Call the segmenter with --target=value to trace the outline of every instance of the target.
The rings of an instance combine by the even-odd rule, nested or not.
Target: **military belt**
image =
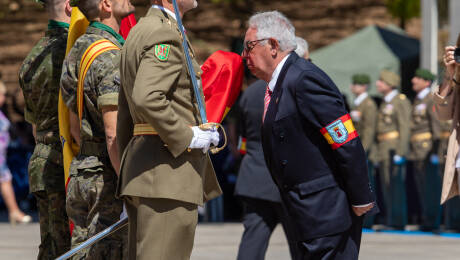
[[[449,132],[443,132],[440,134],[440,138],[443,139],[448,139],[450,137],[451,133]]]
[[[134,136],[145,135],[158,135],[158,132],[149,124],[135,124],[134,127],[133,134]]]
[[[377,139],[379,139],[377,140],[381,142],[384,141],[391,140],[399,138],[399,132],[397,131],[390,131],[392,132],[388,132],[383,134],[378,135]]]
[[[418,142],[428,140],[432,138],[432,134],[429,132],[426,132],[422,133],[414,134],[411,138],[411,142]]]
[[[106,143],[92,142],[83,141],[81,144],[80,151],[79,153],[82,155],[91,156],[103,156],[108,154],[107,149],[107,145]]]

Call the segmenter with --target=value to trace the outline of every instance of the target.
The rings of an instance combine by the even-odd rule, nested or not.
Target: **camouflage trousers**
[[[37,259],[41,260],[44,259],[54,259],[63,254],[70,249],[70,235],[69,224],[65,208],[65,200],[66,202],[65,191],[49,193],[45,191],[38,191],[33,193],[37,201],[37,205],[39,213],[41,242]]]
[[[72,176],[68,184],[67,191],[67,201],[66,205],[67,213],[74,226],[71,241],[73,248],[105,229],[119,220],[123,206],[123,202],[115,197],[117,177],[114,171],[103,166],[86,169],[79,169],[77,174]],[[127,251],[127,229],[126,228],[107,237],[90,247],[79,252],[71,259],[107,259],[114,260],[123,259],[124,251]]]

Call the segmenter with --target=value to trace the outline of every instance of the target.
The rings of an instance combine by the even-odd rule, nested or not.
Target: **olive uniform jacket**
[[[437,154],[440,140],[441,128],[439,121],[435,115],[433,97],[431,93],[421,99],[417,98],[414,100],[412,112],[411,134],[410,143],[410,152],[409,159],[416,161],[423,161],[431,154]]]
[[[210,158],[199,149],[187,149],[194,135],[190,127],[201,124],[199,112],[190,77],[187,71],[181,36],[175,19],[159,9],[150,8],[146,16],[132,29],[122,50],[121,65],[121,74],[122,90],[119,95],[119,106],[117,124],[117,135],[119,150],[122,154],[120,176],[117,194],[121,196],[134,196],[148,198],[159,198],[172,199],[200,205],[222,193],[217,180]],[[135,125],[142,125],[154,128],[155,134],[133,135]],[[201,70],[194,58],[194,54],[191,50],[192,62],[197,73],[196,78],[200,80]],[[202,90],[201,95],[204,101]]]
[[[404,94],[398,94],[389,102],[384,101],[380,104],[376,133],[378,142],[377,149],[378,161],[390,160],[390,151],[394,150],[396,154],[404,157],[408,156],[409,148],[410,128],[411,104]],[[391,138],[388,138],[389,134]]]
[[[459,137],[458,133],[460,129],[459,123],[460,119],[460,103],[458,100],[460,93],[457,85],[446,97],[440,96],[438,91],[435,91],[433,99],[434,101],[436,110],[439,120],[452,120],[452,130],[449,138],[443,181],[443,185],[441,197],[441,203],[445,202],[449,199],[457,195],[460,195],[458,181],[458,175],[456,172],[456,158],[459,151]]]

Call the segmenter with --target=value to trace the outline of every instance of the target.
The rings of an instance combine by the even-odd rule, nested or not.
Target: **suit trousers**
[[[301,242],[300,247],[302,260],[357,260],[359,255],[360,246],[362,233],[363,217],[358,217],[352,213],[352,224],[349,229],[343,232],[333,235],[313,239]]]
[[[266,200],[242,197],[244,212],[243,220],[244,230],[240,244],[238,253],[237,260],[264,260],[266,252],[271,235],[278,223],[281,223],[285,232],[288,241],[291,257],[293,259],[297,259],[298,249],[293,233],[292,227],[289,226],[288,216],[286,211],[281,203]]]
[[[170,199],[152,198],[147,198],[131,196],[125,196],[124,198],[129,220],[128,260],[186,260],[190,259],[194,241],[195,231],[198,219],[197,205],[185,202]]]

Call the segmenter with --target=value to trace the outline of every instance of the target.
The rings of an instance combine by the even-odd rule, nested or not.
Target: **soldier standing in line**
[[[183,40],[171,0],[151,0],[152,5],[148,12],[132,30],[122,51],[120,68],[122,83],[119,99],[119,108],[117,133],[120,152],[124,150],[119,184],[117,192],[125,200],[129,221],[129,259],[183,260],[190,259],[198,217],[197,206],[220,195],[221,191],[209,157],[207,153],[211,144],[218,145],[219,135],[215,129],[204,130],[198,127],[202,124],[198,105],[190,75],[187,70],[184,50],[182,44]],[[196,7],[198,2],[192,0],[177,0],[180,16]],[[201,78],[201,71],[190,43],[187,38],[191,60],[196,72],[192,77]],[[199,88],[201,100],[204,100],[202,89]]]
[[[90,22],[85,34],[78,38],[64,62],[61,80],[62,97],[69,108],[71,133],[80,147],[79,153],[72,161],[67,193],[67,212],[75,227],[72,234],[72,247],[76,246],[119,220],[123,206],[123,202],[115,197],[117,178],[119,167],[119,160],[116,139],[116,124],[120,83],[120,49],[124,43],[123,37],[118,33],[121,19],[134,12],[134,8],[128,0],[78,0],[73,2]],[[127,237],[125,232],[117,232],[76,255],[74,259],[123,259],[123,244]],[[104,51],[95,51],[104,44],[108,46]],[[79,83],[84,90],[77,94]],[[91,64],[86,57],[95,57]]]
[[[368,160],[367,162],[368,166],[369,179],[373,189],[375,190],[375,180],[373,164],[370,160],[369,156],[374,145],[378,111],[377,110],[377,106],[375,102],[368,94],[368,90],[370,82],[370,77],[366,74],[354,74],[352,80],[351,91],[355,96],[350,114],[356,129],[361,139],[362,144],[366,153]],[[370,216],[366,216],[364,220],[363,226],[367,228],[371,228],[374,222],[375,215]]]
[[[58,124],[58,109],[59,83],[66,48],[71,9],[68,0],[42,0],[48,15],[48,29],[45,35],[32,49],[24,61],[19,71],[19,82],[22,89],[25,101],[24,115],[26,120],[32,124],[36,145],[32,156],[29,162],[29,177],[30,191],[35,196],[39,213],[41,241],[39,248],[38,259],[53,259],[70,249],[70,235],[68,218],[65,209],[66,204],[65,187],[65,181]]]
[[[413,174],[415,181],[418,196],[421,206],[421,224],[420,229],[424,231],[433,231],[438,230],[440,225],[441,211],[439,204],[441,189],[441,183],[439,171],[439,158],[438,153],[440,138],[440,125],[435,115],[434,105],[430,88],[435,76],[429,71],[425,69],[418,69],[415,75],[412,79],[412,88],[417,94],[413,105],[412,112],[410,146],[410,152],[409,159],[413,165]]]
[[[385,223],[387,229],[391,229],[404,230],[407,220],[407,208],[405,184],[405,168],[406,158],[408,153],[410,132],[410,122],[411,104],[404,94],[400,94],[397,89],[400,85],[400,77],[396,74],[388,70],[382,70],[380,74],[380,78],[376,83],[378,92],[384,95],[384,99],[380,106],[379,110],[376,133],[377,139],[377,152],[380,180],[384,199],[385,211]]]

